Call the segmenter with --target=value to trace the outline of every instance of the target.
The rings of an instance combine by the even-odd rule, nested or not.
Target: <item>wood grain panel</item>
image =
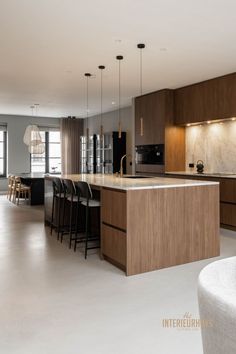
[[[165,130],[165,170],[166,172],[171,171],[181,171],[185,170],[185,127],[167,126]]]
[[[220,205],[220,216],[221,214],[220,220],[223,225],[226,225],[236,227],[236,204],[229,204],[221,202]]]
[[[162,268],[186,263],[219,255],[219,193],[218,186],[202,186],[198,187],[174,188],[132,191],[127,191],[127,203],[128,207],[127,224],[127,275],[136,274]],[[142,214],[140,214],[140,205],[142,205]]]
[[[126,195],[125,191],[119,191],[111,189],[106,188],[102,188],[101,197],[101,209],[102,221],[106,223],[114,226],[121,229],[126,230],[126,219],[127,221],[126,212],[127,208],[126,207]]]
[[[150,165],[140,164],[136,164],[135,167],[136,172],[139,173],[162,173],[166,172],[163,170],[165,169],[164,165]]]
[[[108,257],[112,260],[113,260],[119,264],[126,266],[126,234],[123,232],[103,224],[102,227],[102,235],[101,252],[103,255]]]
[[[171,90],[162,90],[154,92],[135,98],[135,145],[158,144],[164,144],[165,136],[165,124],[168,105],[167,107],[166,103],[167,97],[171,94]],[[143,136],[140,135],[140,118],[143,118]]]
[[[227,75],[202,82],[191,85],[175,90],[175,102],[174,107],[175,123],[178,124],[195,123],[210,120],[214,120],[233,117],[236,116],[236,72],[231,74]]]
[[[224,202],[236,203],[236,179],[222,178],[220,180],[220,200]]]

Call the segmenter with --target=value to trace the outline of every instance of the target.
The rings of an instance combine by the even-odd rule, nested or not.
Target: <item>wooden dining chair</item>
[[[7,193],[7,197],[11,202],[11,199],[13,195],[14,185],[15,177],[16,176],[10,175],[8,177],[8,188]]]
[[[24,199],[29,201],[30,203],[31,197],[31,187],[23,184],[21,178],[16,176],[15,179],[14,184],[13,201],[15,203],[19,205],[19,202],[20,198],[24,198]]]

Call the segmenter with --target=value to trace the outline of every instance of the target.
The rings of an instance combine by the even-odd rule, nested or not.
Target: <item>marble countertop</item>
[[[114,175],[94,174],[73,174],[69,175],[63,175],[58,177],[70,179],[73,181],[85,181],[90,184],[96,186],[101,187],[105,187],[123,190],[128,190],[151,189],[164,188],[187,187],[199,186],[214,185],[218,185],[218,182],[205,181],[193,180],[180,179],[176,178],[176,179],[165,177],[137,178],[139,179],[126,178],[124,177],[121,178]],[[47,178],[54,177],[56,176],[47,176]]]
[[[179,172],[167,172],[164,174],[182,175],[200,177],[207,177],[224,178],[236,178],[236,174],[234,173],[226,173],[228,172],[222,173],[214,173],[208,172],[200,173],[188,171],[181,171]]]

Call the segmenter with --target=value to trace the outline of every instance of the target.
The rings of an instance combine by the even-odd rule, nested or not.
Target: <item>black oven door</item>
[[[156,145],[142,145],[136,146],[136,163],[139,164],[149,164],[164,165],[164,144],[160,144]]]

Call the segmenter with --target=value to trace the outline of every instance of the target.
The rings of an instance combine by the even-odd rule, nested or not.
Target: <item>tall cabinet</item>
[[[119,172],[120,168],[120,161],[122,156],[126,154],[126,132],[122,132],[120,139],[117,131],[113,131],[115,132],[105,133],[103,137],[95,134],[90,136],[87,144],[87,136],[82,136],[80,141],[81,153],[81,173],[101,173],[110,174],[114,173]],[[126,166],[123,166],[124,173],[126,173]]]
[[[185,127],[176,127],[174,124],[174,91],[169,89],[165,89],[144,95],[135,98],[135,146],[146,145],[155,145],[164,144],[164,161],[162,165],[148,165],[136,163],[135,167],[136,173],[150,173],[154,174],[163,173],[169,171],[181,171],[185,170]]]

